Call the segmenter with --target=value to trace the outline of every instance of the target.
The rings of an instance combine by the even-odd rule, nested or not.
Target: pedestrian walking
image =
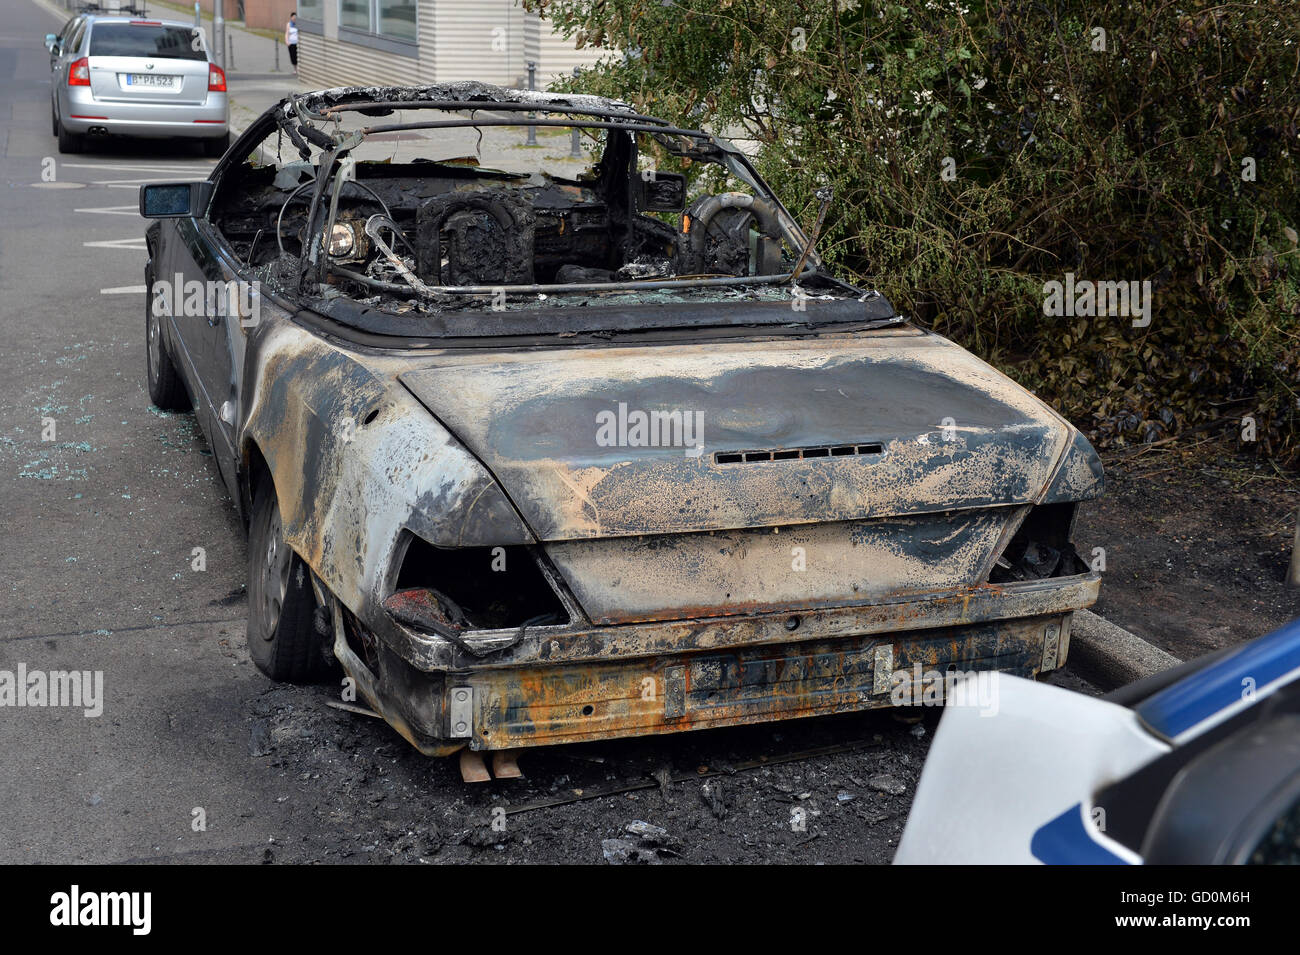
[[[295,74],[297,73],[298,59],[298,29],[296,21],[296,11],[290,13],[290,17],[285,30],[285,42],[288,49],[290,61],[294,69]]]

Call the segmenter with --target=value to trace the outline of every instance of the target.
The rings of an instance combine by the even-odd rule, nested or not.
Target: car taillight
[[[222,69],[214,64],[210,64],[209,68],[208,91],[226,92],[226,78]]]
[[[88,58],[83,57],[70,65],[68,73],[68,86],[90,86]]]

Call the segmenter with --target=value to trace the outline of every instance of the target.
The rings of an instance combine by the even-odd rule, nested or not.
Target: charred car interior
[[[248,286],[255,294],[197,317],[147,306],[150,394],[160,407],[194,408],[250,535],[248,646],[254,662],[273,679],[312,680],[341,665],[367,703],[425,754],[460,754],[466,780],[490,778],[481,754],[492,751],[497,776],[519,773],[512,754],[531,746],[733,725],[895,705],[898,690],[927,671],[995,669],[1032,677],[1065,664],[1072,612],[1095,601],[1099,582],[1070,544],[1077,505],[1102,493],[1102,466],[1085,437],[1046,405],[965,350],[899,316],[884,296],[834,277],[814,248],[831,195],[826,193],[803,229],[735,146],[601,98],[461,85],[338,89],[289,97],[254,123],[202,184],[144,186],[150,303],[162,277]],[[531,125],[546,143],[532,150],[501,134]]]
[[[344,102],[312,107],[297,99],[277,119],[276,129],[249,158],[229,170],[212,200],[211,220],[244,264],[300,292],[364,301],[370,308],[397,312],[519,307],[519,295],[725,287],[744,290],[790,282],[800,249],[798,229],[774,197],[767,194],[743,157],[705,135],[602,103],[548,103],[563,118],[533,119],[536,124],[583,131],[594,159],[587,167],[553,174],[527,159],[512,170],[481,166],[479,143],[484,130],[509,129],[538,109],[536,95],[499,99],[475,110],[456,100],[389,100],[389,106]],[[807,267],[804,278],[844,296],[853,290]],[[658,170],[660,160],[682,165],[690,174]]]

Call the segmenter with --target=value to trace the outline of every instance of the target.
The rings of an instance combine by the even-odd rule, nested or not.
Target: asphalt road
[[[897,843],[937,714],[908,722],[886,713],[583,747],[525,757],[526,780],[465,788],[452,761],[421,758],[382,722],[327,707],[337,696],[332,688],[273,686],[251,665],[244,644],[245,537],[192,417],[153,409],[144,390],[144,224],[135,211],[141,181],[202,179],[211,163],[170,144],[116,146],[85,156],[59,157],[50,127],[48,60],[40,39],[60,24],[46,9],[22,0],[6,0],[0,35],[0,175],[0,323],[0,670],[102,672],[102,714],[69,707],[0,707],[0,862],[235,861],[601,861],[601,843],[638,818],[666,827],[677,841],[668,857],[694,861],[889,861]],[[486,828],[495,807],[510,807],[510,831]],[[808,828],[792,827],[792,805],[807,809]],[[654,789],[611,792],[650,779]]]
[[[0,560],[0,669],[103,671],[104,709],[97,719],[70,708],[0,710],[0,748],[6,767],[0,778],[0,861],[108,861],[196,851],[212,853],[265,840],[277,827],[268,819],[254,831],[216,826],[197,833],[190,826],[194,807],[230,817],[262,804],[276,805],[273,779],[250,779],[242,766],[249,749],[223,731],[243,699],[266,688],[264,681],[231,646],[242,642],[245,560],[242,529],[227,502],[193,420],[152,409],[144,389],[143,307],[144,223],[135,210],[140,181],[204,178],[212,162],[167,145],[61,158],[51,132],[48,58],[41,37],[61,24],[44,9],[22,0],[7,0],[0,30],[0,134],[3,138],[0,259],[0,520],[5,539]],[[206,570],[193,570],[195,547],[204,548]]]

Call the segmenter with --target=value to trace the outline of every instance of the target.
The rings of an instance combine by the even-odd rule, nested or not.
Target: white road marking
[[[149,171],[182,174],[205,169],[210,170],[214,164],[210,163],[197,163],[193,166],[161,166],[106,163],[76,163],[62,162],[58,165],[68,168],[82,168],[106,171]]]
[[[110,240],[84,242],[83,247],[121,249],[131,251],[147,251],[145,244],[146,240],[144,236]]]
[[[125,286],[100,289],[100,294],[104,295],[127,294],[138,294],[145,293],[148,288],[144,285]]]
[[[125,205],[113,207],[83,208],[74,209],[74,212],[80,213],[116,214],[120,215],[139,216],[139,210],[138,205]]]
[[[78,182],[55,181],[53,182],[39,182],[31,183],[30,186],[35,188],[54,189],[70,189],[85,188],[86,184]]]
[[[188,182],[195,181],[193,177],[171,178],[147,177],[148,178],[130,179],[96,180],[91,183],[95,185],[104,185],[111,186],[117,184],[151,183],[166,182]]]

